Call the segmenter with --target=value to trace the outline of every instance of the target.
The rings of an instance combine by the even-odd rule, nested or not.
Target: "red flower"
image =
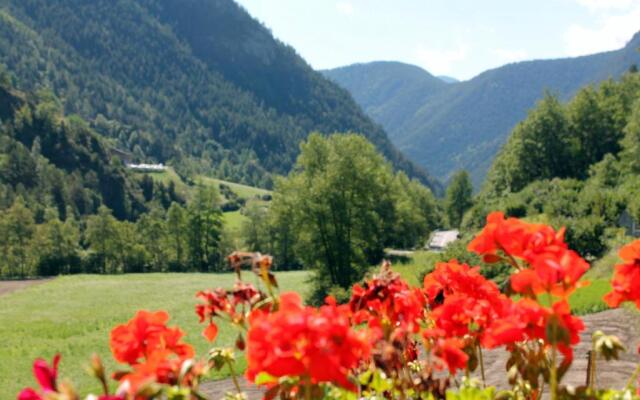
[[[481,233],[469,244],[468,249],[483,256],[486,261],[495,261],[505,258],[511,262],[518,271],[512,277],[511,281],[514,291],[532,296],[543,292],[547,292],[565,298],[576,288],[587,283],[579,283],[580,279],[589,267],[588,263],[573,251],[569,250],[564,240],[564,228],[556,232],[552,227],[542,224],[532,224],[513,218],[505,219],[503,214],[498,211],[487,216],[487,224]]]
[[[33,374],[39,384],[42,394],[40,394],[31,388],[26,388],[22,390],[18,396],[18,400],[43,400],[48,393],[57,393],[57,385],[58,367],[60,359],[60,354],[56,354],[53,359],[51,368],[46,361],[39,358],[34,361],[33,368]]]
[[[402,328],[416,333],[424,316],[425,297],[419,289],[413,289],[397,274],[391,271],[389,265],[385,264],[380,273],[364,283],[364,286],[357,284],[352,287],[352,296],[349,303],[349,307],[354,314],[355,323],[369,322],[370,325],[380,325],[384,323],[392,328]]]
[[[369,357],[370,346],[364,332],[358,332],[352,329],[350,322],[350,313],[347,307],[330,304],[317,309],[302,306],[300,296],[295,293],[283,293],[281,297],[279,310],[271,314],[257,309],[250,315],[250,326],[247,336],[247,378],[252,382],[260,372],[265,372],[274,377],[309,377],[314,384],[325,382],[330,382],[349,389],[355,388],[348,378],[350,371],[358,365],[360,361]]]
[[[453,294],[461,294],[494,302],[501,293],[495,283],[487,279],[479,273],[479,267],[471,267],[466,264],[459,264],[457,260],[452,260],[447,263],[437,263],[435,270],[425,276],[423,284],[424,290],[431,307],[434,308],[443,303],[446,298]]]
[[[152,353],[162,350],[168,350],[180,357],[189,358],[195,354],[191,346],[180,341],[184,334],[179,328],[168,328],[166,324],[170,316],[164,311],[153,312],[143,311],[138,311],[132,320],[116,327],[111,331],[110,340],[110,347],[115,359],[120,362],[132,365],[138,364],[142,358],[148,358]]]
[[[580,282],[580,279],[589,268],[589,264],[575,252],[571,250],[563,250],[558,253],[542,253],[533,259],[532,269],[523,269],[511,275],[511,284],[514,291],[520,293],[538,294],[543,292],[547,292],[557,296],[565,298],[569,296],[576,288],[585,286],[589,283],[585,281]]]
[[[181,341],[184,334],[178,327],[169,328],[166,324],[169,319],[169,315],[163,311],[154,312],[138,311],[134,317],[125,324],[120,325],[113,329],[111,333],[110,347],[116,360],[131,365],[134,369],[129,372],[117,374],[120,383],[129,382],[129,393],[135,394],[141,385],[154,382],[176,384],[178,378],[181,364],[194,356],[193,347]]]
[[[457,370],[463,370],[467,368],[468,355],[462,350],[464,347],[464,341],[457,338],[452,338],[442,339],[443,338],[437,340],[433,349],[433,354],[444,362],[451,375],[455,374]]]
[[[619,254],[622,259],[625,263],[616,265],[614,275],[612,279],[612,291],[604,297],[605,302],[611,307],[617,307],[623,302],[628,301],[635,302],[636,306],[640,308],[640,240],[636,240],[620,249]]]
[[[572,359],[572,346],[578,344],[580,340],[579,333],[585,328],[581,319],[571,314],[568,302],[564,300],[554,303],[551,309],[542,306],[532,299],[524,298],[516,302],[505,302],[505,311],[503,317],[494,321],[488,328],[482,344],[488,348],[492,348],[504,345],[508,347],[518,342],[529,340],[543,340],[546,346],[556,345],[565,356],[565,363]]]
[[[253,285],[237,281],[234,286],[231,292],[219,288],[213,291],[200,291],[195,295],[205,303],[196,305],[196,313],[201,323],[205,322],[209,323],[203,332],[203,336],[210,341],[214,341],[217,336],[218,330],[217,326],[212,318],[225,315],[234,323],[242,324],[245,316],[244,312],[240,313],[236,310],[239,305],[248,310],[265,297],[263,293],[259,292]],[[265,262],[266,259],[264,255],[261,262]]]
[[[499,250],[507,255],[531,262],[538,254],[568,249],[564,239],[564,228],[555,233],[552,227],[542,224],[530,224],[515,218],[505,219],[503,212],[493,212],[487,216],[487,223],[480,234],[473,239],[468,246],[468,250],[483,256],[488,263],[499,259]]]
[[[640,239],[623,246],[620,250],[619,254],[622,259],[628,263],[636,264],[640,264]]]
[[[506,297],[502,295],[495,284],[480,275],[478,267],[472,268],[465,264],[460,264],[454,260],[448,263],[438,263],[435,270],[424,278],[424,289],[432,309],[430,316],[436,328],[444,332],[446,337],[463,337],[468,335],[482,340],[486,329],[493,321],[503,316],[503,307]]]

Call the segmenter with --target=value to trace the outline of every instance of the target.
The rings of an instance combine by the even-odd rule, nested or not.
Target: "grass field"
[[[236,276],[230,274],[133,274],[116,276],[83,275],[60,277],[50,282],[34,286],[0,297],[0,336],[3,342],[0,348],[0,399],[14,399],[20,388],[34,383],[31,373],[31,363],[37,356],[50,360],[56,352],[62,353],[61,376],[70,378],[83,391],[96,389],[94,382],[83,369],[92,353],[96,352],[101,356],[112,373],[116,364],[112,359],[108,346],[109,331],[116,325],[128,321],[138,309],[167,310],[172,318],[169,325],[178,324],[187,332],[186,341],[194,345],[199,355],[205,355],[210,346],[200,334],[202,327],[198,323],[194,310],[196,292],[201,289],[232,286]],[[307,272],[285,272],[277,274],[282,290],[295,290],[303,293],[306,289]],[[230,346],[235,342],[236,331],[222,324],[216,346]],[[255,278],[247,273],[247,280],[253,282]]]
[[[194,180],[197,182],[201,182],[206,185],[217,185],[224,184],[230,187],[232,191],[236,193],[240,198],[249,199],[271,193],[271,191],[255,187],[249,186],[243,184],[235,183],[213,178],[208,177],[204,176],[199,176]]]
[[[393,270],[397,272],[410,284],[416,286],[421,286],[422,283],[420,278],[435,265],[435,263],[439,258],[439,254],[431,251],[420,250],[414,252],[412,257],[406,262],[398,262],[392,263]]]
[[[241,198],[248,200],[253,198],[271,193],[271,191],[264,189],[218,179],[207,177],[202,175],[198,175],[193,179],[196,184],[202,184],[206,186],[215,186],[217,189],[221,183],[226,185]],[[196,187],[187,185],[180,177],[173,168],[169,167],[163,172],[152,172],[154,173],[139,172],[135,173],[140,175],[147,174],[156,181],[167,185],[171,182],[175,183],[176,191],[179,193],[189,198]]]

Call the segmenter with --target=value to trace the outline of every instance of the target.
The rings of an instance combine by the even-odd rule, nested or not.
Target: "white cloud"
[[[467,47],[463,45],[459,45],[454,48],[446,49],[440,49],[426,48],[423,46],[416,48],[414,56],[417,63],[431,73],[437,75],[450,74],[455,63],[465,60],[467,56]]]
[[[521,61],[525,60],[529,58],[527,50],[519,49],[514,50],[498,48],[491,51],[492,55],[494,56],[496,61],[500,64],[504,64],[508,63]]]
[[[591,54],[599,52],[617,49],[623,47],[640,28],[640,0],[579,0],[580,2],[597,4],[607,2],[625,4],[629,3],[628,7],[624,12],[608,13],[599,13],[604,14],[599,17],[593,25],[589,26],[574,24],[569,27],[564,35],[566,54],[572,56]]]
[[[336,4],[336,8],[339,13],[350,16],[354,14],[355,10],[355,8],[351,2],[347,1],[341,1],[337,3]]]
[[[578,4],[588,8],[592,12],[600,11],[605,10],[625,10],[631,7],[634,3],[638,3],[638,0],[576,0]]]

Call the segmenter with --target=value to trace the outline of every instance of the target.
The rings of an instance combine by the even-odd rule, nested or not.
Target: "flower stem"
[[[311,380],[308,376],[305,380],[305,400],[310,400],[312,399],[311,392]]]
[[[481,375],[483,383],[483,387],[486,387],[485,367],[484,365],[483,354],[482,349],[478,343],[477,347],[479,360],[480,365]]]
[[[558,381],[557,374],[557,368],[556,364],[557,360],[557,351],[554,343],[552,346],[552,357],[551,361],[550,380],[550,388],[551,400],[556,400],[557,398]]]
[[[231,360],[227,360],[227,363],[229,367],[234,385],[238,393],[239,394],[243,393],[239,383],[239,382],[236,375],[237,375],[233,366],[233,362]]]
[[[640,373],[640,365],[639,363],[634,372],[629,379],[625,388],[626,390],[630,390],[633,386],[633,384],[636,379]]]

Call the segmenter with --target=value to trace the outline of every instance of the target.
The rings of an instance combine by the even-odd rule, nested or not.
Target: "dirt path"
[[[638,316],[632,312],[622,309],[614,309],[581,317],[587,327],[581,335],[581,341],[574,350],[574,359],[572,367],[562,381],[564,385],[571,385],[576,386],[585,385],[587,365],[587,353],[591,348],[591,338],[594,331],[601,330],[607,334],[616,335],[627,348],[627,352],[623,353],[620,360],[607,362],[603,360],[597,360],[596,379],[596,386],[619,388],[623,388],[640,360],[637,350],[638,343],[640,339],[638,335],[640,324]],[[506,388],[507,384],[505,365],[507,358],[507,353],[501,350],[497,350],[485,353],[486,376],[488,384]]]
[[[34,285],[44,283],[54,278],[47,278],[45,279],[21,280],[4,281],[0,281],[0,296],[2,296],[21,289]]]
[[[581,342],[574,350],[574,363],[563,380],[563,384],[577,386],[585,384],[587,364],[587,352],[591,347],[591,336],[595,330],[602,330],[607,334],[612,334],[618,336],[627,348],[627,352],[623,354],[620,360],[608,362],[598,359],[596,375],[596,386],[620,388],[624,386],[640,360],[637,349],[639,343],[640,319],[637,314],[623,309],[615,309],[589,315],[582,317],[586,325],[586,329],[581,336]],[[487,384],[507,388],[506,367],[507,353],[502,350],[485,352],[485,361]],[[236,392],[231,378],[203,384],[203,392],[212,400],[223,399],[225,392]],[[247,392],[249,400],[257,400],[261,399],[262,392],[254,386],[249,384],[241,377],[242,386]]]

